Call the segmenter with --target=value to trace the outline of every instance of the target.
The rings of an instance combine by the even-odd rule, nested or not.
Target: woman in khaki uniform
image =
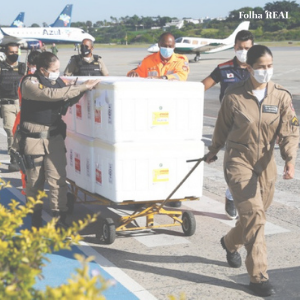
[[[92,89],[100,80],[89,80],[78,86],[66,86],[64,82],[59,78],[59,73],[60,63],[56,55],[49,52],[42,52],[39,57],[35,74],[25,76],[21,83],[21,94],[22,98],[21,111],[19,151],[26,156],[26,196],[36,198],[38,191],[43,191],[45,180],[49,185],[49,192],[50,206],[54,216],[60,216],[60,224],[66,226],[67,199],[66,168],[66,160],[64,139],[66,132],[66,126],[61,117],[63,111],[67,105],[74,104],[78,101],[85,91]],[[39,228],[42,224],[42,205],[37,205],[32,216],[32,226]]]
[[[229,231],[220,241],[227,254],[227,260],[230,266],[236,268],[241,266],[241,257],[237,251],[243,244],[248,252],[245,263],[250,277],[250,289],[260,296],[268,296],[275,293],[274,287],[270,284],[267,272],[267,258],[264,228],[266,221],[265,211],[270,205],[273,198],[277,173],[273,150],[276,139],[278,135],[281,155],[285,163],[283,179],[290,179],[294,178],[294,168],[299,138],[299,124],[293,107],[290,93],[281,86],[270,81],[273,71],[273,59],[271,51],[267,47],[260,45],[255,45],[248,50],[247,59],[248,69],[251,75],[247,81],[238,83],[230,87],[226,91],[218,116],[211,145],[207,157],[206,162],[210,163],[219,150],[226,144],[224,159],[224,172],[226,181],[233,196],[239,217],[234,228]]]

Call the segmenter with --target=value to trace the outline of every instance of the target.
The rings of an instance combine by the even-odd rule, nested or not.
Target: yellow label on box
[[[169,169],[157,169],[153,170],[153,182],[164,182],[169,181]]]
[[[156,125],[168,125],[169,123],[169,112],[153,112],[153,123],[151,124]]]

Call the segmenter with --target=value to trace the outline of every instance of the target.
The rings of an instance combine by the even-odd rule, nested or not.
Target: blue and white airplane
[[[83,39],[91,39],[93,42],[95,39],[93,36],[83,30],[84,29],[69,27],[34,27],[14,28],[8,27],[6,28],[0,28],[0,45],[3,46],[9,43],[14,42],[20,45],[22,49],[41,49],[42,43],[49,44],[54,43],[73,44],[77,44],[81,43]]]
[[[70,27],[71,21],[72,11],[73,5],[71,4],[67,4],[63,10],[57,18],[54,23],[49,25],[51,27]]]
[[[24,12],[20,12],[16,18],[12,23],[10,26],[11,27],[15,27],[20,28],[25,27],[24,24],[24,18],[25,14]]]

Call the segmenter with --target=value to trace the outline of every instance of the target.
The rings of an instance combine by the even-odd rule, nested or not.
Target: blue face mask
[[[161,53],[162,57],[167,58],[171,57],[174,52],[174,48],[170,48],[160,47],[160,55]]]

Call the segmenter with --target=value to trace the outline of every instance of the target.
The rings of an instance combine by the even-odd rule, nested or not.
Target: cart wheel
[[[69,192],[67,194],[67,200],[68,214],[72,215],[74,210],[74,206],[76,201],[76,199],[75,195]]]
[[[195,233],[196,227],[196,221],[194,216],[192,212],[184,212],[182,216],[182,227],[183,231],[186,236],[191,236]]]
[[[104,221],[102,228],[102,236],[106,244],[111,244],[115,241],[116,233],[114,221],[110,218],[106,218]]]

